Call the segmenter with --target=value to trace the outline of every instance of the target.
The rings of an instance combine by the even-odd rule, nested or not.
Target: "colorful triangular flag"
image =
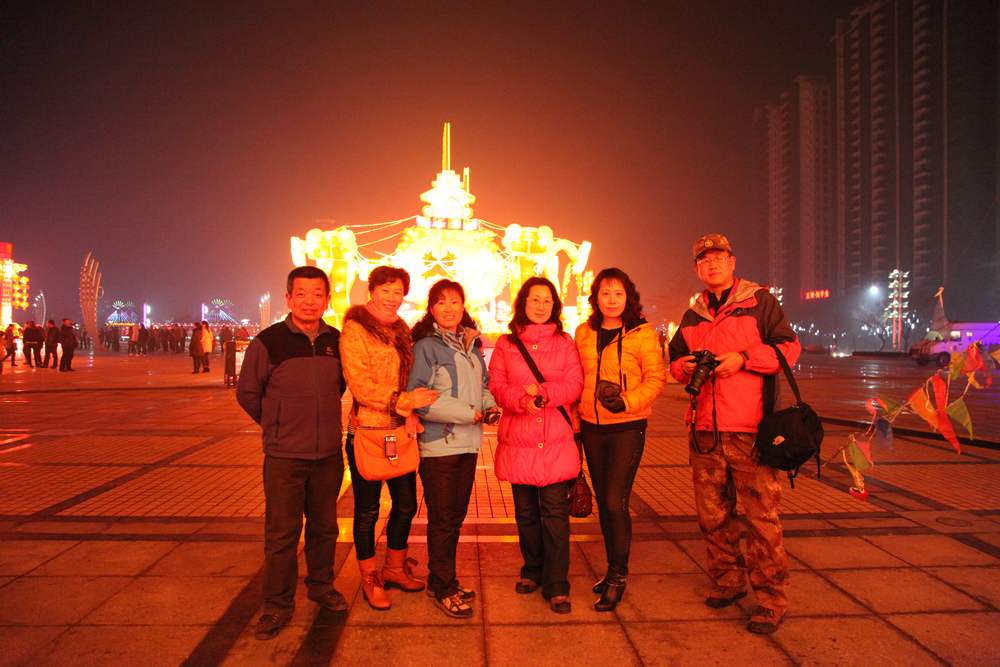
[[[967,406],[963,398],[958,398],[947,407],[947,413],[950,418],[965,428],[970,438],[974,438],[973,427],[970,414]]]

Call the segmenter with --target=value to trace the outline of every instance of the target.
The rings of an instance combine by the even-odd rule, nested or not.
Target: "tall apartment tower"
[[[833,179],[834,165],[832,88],[828,81],[819,77],[798,76],[791,89],[783,93],[778,103],[770,104],[756,110],[754,120],[762,152],[766,159],[765,169],[767,177],[768,278],[771,285],[782,288],[784,304],[792,307],[806,298],[806,293],[823,290],[833,294],[836,283],[836,247]]]
[[[838,291],[849,293],[875,283],[884,283],[893,268],[911,271],[911,303],[927,305],[938,286],[945,285],[950,311],[967,317],[988,315],[989,300],[1000,296],[1000,214],[997,203],[1000,193],[998,131],[998,63],[1000,59],[997,0],[870,0],[836,23],[836,222]]]

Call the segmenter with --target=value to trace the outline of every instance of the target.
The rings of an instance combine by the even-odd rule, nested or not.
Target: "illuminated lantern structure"
[[[370,270],[381,263],[405,269],[411,276],[410,292],[399,313],[411,323],[426,310],[426,297],[431,285],[442,278],[454,279],[465,287],[467,307],[485,333],[505,332],[511,313],[510,303],[525,280],[534,275],[546,275],[556,286],[564,303],[563,319],[570,330],[589,315],[587,300],[593,275],[586,267],[592,245],[587,241],[577,244],[557,237],[547,224],[539,227],[501,226],[474,217],[475,196],[470,192],[470,169],[465,168],[461,176],[451,169],[451,125],[445,122],[442,141],[442,168],[428,190],[419,196],[424,205],[420,215],[382,223],[338,227],[332,230],[310,229],[303,238],[291,237],[291,254],[294,265],[314,264],[327,272],[331,280],[331,301],[325,318],[338,327],[350,303],[351,288],[357,280],[366,280]],[[370,260],[362,254],[363,248],[392,239],[398,239],[394,251]],[[358,243],[358,236],[394,230],[376,241]]]
[[[27,265],[15,262],[13,258],[13,244],[0,242],[0,327],[5,327],[13,321],[13,309],[28,310],[30,298],[29,291],[29,277],[20,274],[28,269]]]

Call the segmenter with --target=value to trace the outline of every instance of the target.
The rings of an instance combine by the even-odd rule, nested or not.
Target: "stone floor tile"
[[[184,542],[157,563],[147,574],[154,576],[229,576],[244,577],[254,575],[262,567],[264,554],[262,544],[254,542]]]
[[[523,561],[517,542],[482,542],[478,544],[480,566],[483,574],[487,576],[519,576]],[[591,571],[589,565],[579,542],[570,542],[570,559],[569,572],[570,576],[591,576]]]
[[[78,622],[94,609],[125,587],[131,580],[125,577],[40,577],[29,576],[20,578],[3,587],[0,608],[0,624],[39,625],[69,625]]]
[[[630,574],[675,573],[693,573],[701,571],[701,567],[684,551],[675,542],[668,540],[655,540],[651,541],[632,541],[628,566]],[[603,542],[581,543],[581,547],[596,574],[602,575],[606,570],[606,558]]]
[[[473,618],[466,625],[446,628],[413,626],[407,627],[349,626],[344,630],[330,664],[338,665],[389,665],[398,666],[451,665],[485,665],[482,625]]]
[[[476,591],[477,597],[472,604],[475,615],[472,619],[456,619],[446,616],[424,592],[405,593],[397,589],[388,591],[393,604],[391,610],[379,611],[371,608],[365,600],[358,584],[353,598],[348,598],[350,608],[346,622],[347,626],[383,626],[388,624],[404,626],[438,626],[461,625],[470,623],[481,624],[483,609],[482,597],[483,593],[478,577],[460,577],[462,585]],[[345,581],[345,587],[341,590],[346,596],[349,591]]]
[[[913,521],[893,515],[894,516],[851,518],[833,518],[829,519],[830,523],[839,528],[858,529],[883,528],[883,529],[906,528],[911,528],[917,525]]]
[[[928,571],[970,595],[991,604],[995,607],[1000,608],[1000,567],[941,567],[937,568],[929,568]]]
[[[989,532],[985,533],[977,533],[973,536],[982,541],[997,547],[1000,548],[1000,532]],[[1000,526],[1000,522],[996,525]]]
[[[887,535],[883,536],[871,536],[864,538],[912,565],[921,566],[978,565],[1000,565],[1000,560],[981,551],[968,546],[946,535]]]
[[[775,644],[752,634],[745,630],[745,620],[729,618],[724,620],[663,623],[630,622],[625,627],[628,637],[638,650],[644,665],[659,665],[705,667],[711,666],[730,667],[734,665],[792,665],[791,661]]]
[[[244,535],[258,537],[262,542],[264,535],[264,524],[263,519],[247,519],[245,520],[216,520],[198,524],[198,528],[192,532],[213,534],[234,535]],[[340,523],[345,522],[341,518]]]
[[[791,577],[787,593],[789,600],[789,607],[790,613],[803,616],[816,615],[855,615],[871,613],[821,577],[811,572],[793,572]]]
[[[1000,523],[995,522],[986,517],[979,516],[970,512],[958,511],[924,511],[922,512],[900,512],[901,516],[942,533],[992,532],[996,533],[1000,532]]]
[[[965,610],[981,610],[983,605],[948,585],[941,582],[924,572],[914,569],[866,569],[830,572],[826,574],[839,586],[853,595],[864,604],[881,613]]]
[[[107,521],[30,521],[18,525],[15,531],[21,533],[34,533],[69,534],[102,534],[112,523]]]
[[[583,622],[602,623],[615,621],[614,614],[600,613],[593,610],[592,605],[596,598],[591,589],[594,581],[592,577],[570,577],[570,600],[573,608],[571,614],[557,614],[552,611],[539,590],[531,594],[518,594],[515,590],[515,585],[518,580],[517,576],[509,577],[483,577],[482,605],[485,609],[485,620],[487,624],[509,624],[528,623],[549,624],[573,622]]]
[[[888,617],[889,622],[899,627],[929,649],[947,661],[955,665],[993,665],[1000,664],[1000,646],[997,642],[997,638],[1000,634],[1000,613],[993,612],[977,614],[931,614],[897,615]]]
[[[34,570],[31,575],[48,576],[136,576],[177,546],[177,542],[91,541],[80,543]]]
[[[270,667],[276,665],[290,665],[302,646],[311,629],[308,625],[300,626],[288,625],[274,639],[263,641],[253,638],[257,617],[255,616],[220,664],[224,667]]]
[[[209,626],[117,626],[77,626],[72,628],[44,650],[36,654],[30,662],[36,667],[72,665],[76,667],[104,667],[108,665],[141,665],[145,667],[170,666],[182,663],[208,631]]]
[[[233,577],[151,577],[145,576],[134,579],[116,595],[86,616],[83,622],[94,625],[165,625],[210,624],[216,622],[226,610],[233,599],[247,584],[248,579]]]
[[[625,595],[616,613],[626,622],[636,621],[707,620],[739,617],[741,613],[738,609],[731,607],[719,610],[712,609],[705,605],[704,601],[711,589],[711,583],[707,576],[699,574],[652,574],[650,575],[630,575]]]
[[[110,524],[104,533],[108,535],[124,534],[137,535],[185,535],[197,532],[206,525],[205,522],[175,521],[152,521],[117,521]]]
[[[817,569],[906,566],[906,563],[858,537],[792,537],[785,539],[786,550],[796,558]]]
[[[0,644],[3,648],[0,652],[0,667],[10,667],[31,664],[28,660],[34,653],[41,651],[51,644],[56,637],[67,629],[65,626],[13,626],[5,627],[0,625]]]
[[[883,666],[915,667],[939,665],[938,661],[927,651],[875,616],[834,619],[788,617],[772,638],[799,663],[805,665],[840,667],[847,665],[859,666],[876,664]]]
[[[0,540],[0,575],[18,576],[29,572],[44,563],[78,544],[78,542],[66,540]]]
[[[616,623],[564,625],[555,630],[550,626],[540,625],[520,625],[486,626],[486,639],[488,659],[490,666],[502,666],[509,665],[520,667],[530,664],[545,665],[611,665],[620,666],[641,664],[640,659],[631,645],[621,625]]]
[[[472,576],[479,577],[480,571],[478,545],[474,540],[469,542],[460,542],[457,549],[456,564],[456,574],[461,579]],[[417,572],[418,576],[423,577],[427,574],[428,563],[426,541],[417,542],[411,539],[408,548],[408,556],[415,558],[418,562]],[[377,554],[378,562],[382,562],[384,556],[385,542],[378,544]],[[356,569],[357,567],[352,557],[352,562],[344,566]]]

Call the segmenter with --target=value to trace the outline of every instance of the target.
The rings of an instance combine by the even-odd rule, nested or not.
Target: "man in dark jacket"
[[[773,343],[793,366],[802,350],[776,299],[766,287],[735,277],[736,259],[726,236],[709,233],[694,244],[695,271],[706,287],[683,317],[669,346],[671,375],[684,385],[690,382],[697,365],[691,352],[705,350],[712,352],[718,364],[704,382],[686,417],[691,427],[691,465],[699,525],[707,543],[708,571],[715,585],[705,603],[712,608],[725,608],[746,595],[746,568],[758,603],[746,628],[757,634],[774,633],[787,611],[788,558],[784,548],[778,507],[782,488],[775,469],[757,464],[752,453],[757,426],[763,416],[765,391],[773,396],[773,377],[780,369]],[[741,524],[736,517],[737,497],[741,500],[749,526],[745,564],[739,548]]]
[[[58,367],[58,359],[59,330],[55,325],[55,321],[50,319],[47,322],[45,330],[43,367],[49,367],[50,356],[52,361],[51,366],[54,369]]]
[[[22,335],[23,347],[23,354],[29,366],[42,366],[41,351],[45,336],[44,331],[33,321],[27,321]]]
[[[78,342],[76,334],[70,319],[64,317],[59,332],[59,343],[62,349],[62,357],[59,363],[59,368],[60,372],[73,372],[72,363],[73,358]]]
[[[309,598],[330,611],[346,611],[346,599],[333,586],[334,551],[338,533],[336,506],[343,477],[341,398],[345,388],[339,352],[339,331],[321,320],[329,300],[329,279],[320,268],[306,266],[293,269],[288,277],[286,300],[290,313],[286,319],[262,331],[247,348],[238,381],[237,401],[262,429],[265,458],[263,472],[266,509],[263,609],[254,634],[259,639],[270,639],[277,635],[292,615],[297,577],[297,547],[305,514],[306,584]]]

